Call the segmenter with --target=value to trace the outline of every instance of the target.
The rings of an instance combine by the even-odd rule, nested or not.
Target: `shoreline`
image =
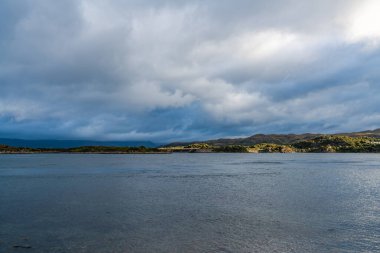
[[[22,154],[171,154],[175,152],[128,152],[130,153],[126,152],[0,152],[0,155]]]
[[[380,154],[380,152],[128,152],[74,152],[0,152],[0,156],[3,155],[22,155],[53,154],[90,154],[119,155],[134,155],[132,154],[141,155],[150,154],[155,155],[166,154],[164,155],[173,154]]]
[[[143,146],[137,147],[123,147],[101,146],[83,146],[67,148],[40,148],[18,147],[14,147],[0,144],[0,154],[56,154],[60,153],[65,154],[160,154],[183,153],[380,153],[380,139],[369,138],[365,137],[331,136],[322,136],[311,139],[289,144],[261,143],[253,145],[226,145],[222,146],[218,145],[212,145],[205,143],[196,143],[185,146],[164,146],[152,148]]]

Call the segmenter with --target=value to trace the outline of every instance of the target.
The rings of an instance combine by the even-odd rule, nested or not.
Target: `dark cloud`
[[[285,0],[255,1],[242,0],[234,1],[174,1],[170,0],[140,1],[65,0],[57,2],[42,0],[6,1],[0,1],[0,135],[4,137],[48,138],[133,139],[149,139],[159,142],[245,135],[261,132],[327,132],[360,130],[379,127],[380,78],[378,68],[380,61],[380,19],[375,15],[380,6],[375,0],[357,1],[311,1]]]

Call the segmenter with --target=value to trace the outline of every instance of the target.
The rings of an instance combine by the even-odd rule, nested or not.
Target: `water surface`
[[[40,154],[36,155],[0,155],[0,252],[24,252],[37,253],[72,252],[114,253],[135,252],[380,252],[380,155],[376,154],[189,154],[143,155]]]

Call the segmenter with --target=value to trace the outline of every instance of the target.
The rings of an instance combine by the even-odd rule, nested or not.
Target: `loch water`
[[[0,252],[69,253],[182,252],[369,252],[380,252],[380,154],[154,154],[132,155],[90,154],[25,154],[21,155],[0,155]]]

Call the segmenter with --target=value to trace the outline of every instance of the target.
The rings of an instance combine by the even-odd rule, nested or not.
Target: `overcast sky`
[[[1,0],[0,5],[0,137],[76,139],[139,140],[165,141],[204,139],[220,137],[246,136],[258,133],[342,132],[380,128],[380,0],[321,0],[315,1],[293,0],[198,0],[59,0]]]

